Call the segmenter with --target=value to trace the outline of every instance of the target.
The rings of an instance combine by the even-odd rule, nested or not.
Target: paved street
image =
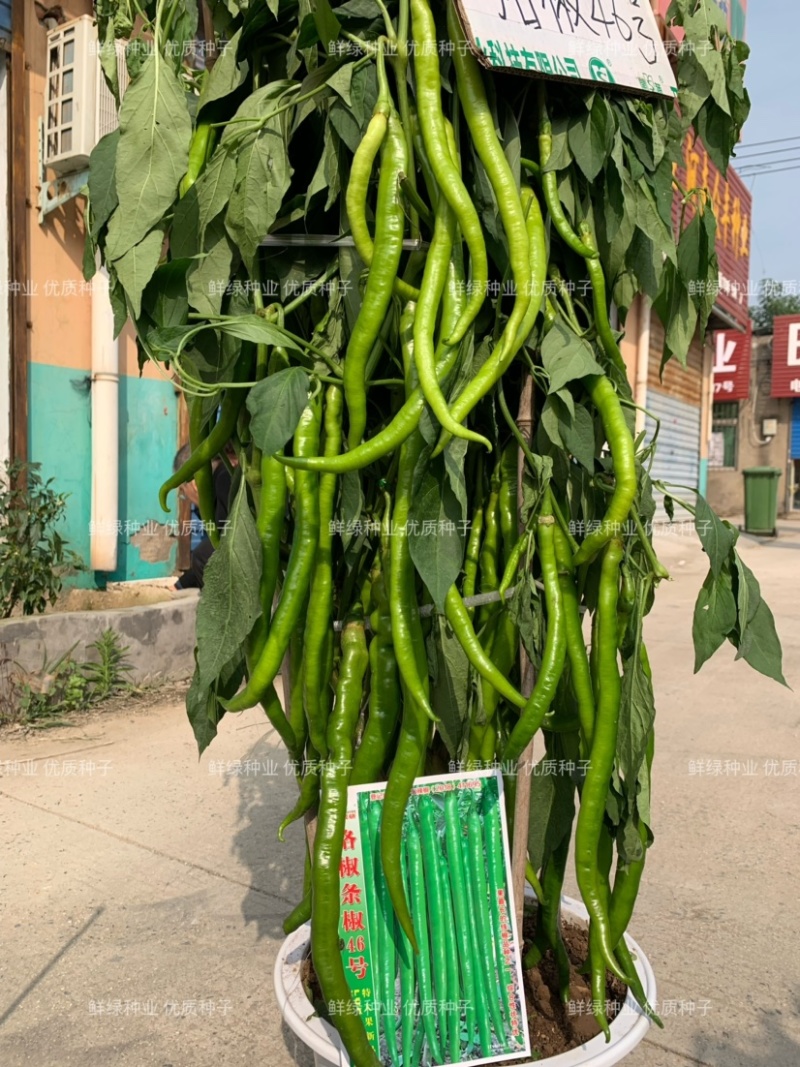
[[[226,719],[220,736],[199,762],[182,704],[121,713],[25,739],[0,738],[0,821],[4,844],[0,880],[3,950],[0,956],[0,1063],[5,1067],[228,1067],[259,1062],[278,1067],[308,1063],[280,1022],[272,991],[272,970],[283,916],[296,902],[303,869],[302,832],[297,825],[280,846],[275,830],[296,796],[279,744],[256,712]],[[658,732],[653,801],[656,838],[632,930],[655,966],[666,1030],[655,1031],[626,1062],[631,1067],[796,1067],[800,1059],[800,916],[796,903],[796,860],[800,836],[800,697],[757,675],[725,649],[696,677],[692,677],[691,622],[693,602],[707,568],[695,538],[673,535],[659,538],[657,548],[673,575],[647,628],[658,701]],[[800,523],[782,523],[778,541],[741,538],[742,553],[760,580],[783,637],[787,679],[800,689]]]

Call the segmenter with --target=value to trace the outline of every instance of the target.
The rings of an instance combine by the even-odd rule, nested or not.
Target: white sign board
[[[537,74],[611,86],[639,93],[674,97],[677,93],[677,87],[649,0],[458,0],[467,37],[472,39],[478,57],[485,66],[515,73]]]

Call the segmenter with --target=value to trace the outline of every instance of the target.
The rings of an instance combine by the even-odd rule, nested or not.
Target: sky
[[[733,165],[738,169],[752,156],[754,163],[773,162],[782,158],[797,161],[784,165],[800,167],[800,5],[795,0],[748,0],[746,39],[751,48],[745,80],[751,99],[752,108]],[[778,174],[746,178],[746,184],[753,195],[753,212],[750,271],[752,286],[765,277],[794,282],[800,294],[800,227],[797,222],[800,202],[800,169]],[[748,144],[788,137],[798,138],[795,142],[765,145],[746,151]],[[788,149],[784,154],[755,158],[756,153]]]

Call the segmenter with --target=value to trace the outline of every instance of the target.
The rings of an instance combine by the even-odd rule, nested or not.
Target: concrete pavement
[[[278,740],[255,711],[224,720],[219,736],[199,762],[181,703],[102,716],[27,738],[0,736],[0,815],[4,844],[0,875],[0,1064],[7,1067],[226,1067],[257,1060],[276,1067],[311,1064],[276,1014],[271,975],[283,917],[296,901],[303,869],[302,830],[294,826],[285,845],[276,841],[276,828],[296,795]],[[696,678],[692,676],[691,607],[706,570],[696,539],[672,533],[656,543],[675,580],[662,588],[647,634],[658,699],[658,736],[652,808],[656,837],[632,929],[655,966],[666,1031],[654,1031],[626,1062],[631,1067],[796,1067],[800,1060],[800,927],[795,886],[800,823],[800,699],[721,651]],[[800,687],[800,524],[783,524],[779,541],[742,538],[741,547],[777,617],[789,683]]]

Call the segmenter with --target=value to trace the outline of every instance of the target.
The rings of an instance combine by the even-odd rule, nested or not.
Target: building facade
[[[714,403],[709,466],[708,500],[711,505],[721,516],[738,517],[744,513],[744,470],[754,467],[771,467],[782,471],[778,487],[778,509],[781,516],[791,510],[794,487],[797,483],[791,458],[793,416],[797,400],[773,396],[772,383],[773,377],[774,337],[753,337],[751,347],[751,356],[746,370],[744,395],[740,398],[720,398]]]
[[[173,574],[176,560],[177,503],[168,516],[159,508],[157,489],[171,470],[179,439],[179,399],[174,384],[162,369],[147,364],[140,373],[133,334],[127,326],[115,342],[107,292],[100,274],[89,283],[83,280],[85,198],[77,193],[86,178],[85,163],[63,164],[58,174],[44,166],[46,124],[59,123],[67,152],[71,141],[70,122],[81,120],[79,86],[88,77],[97,78],[98,54],[47,38],[93,12],[89,0],[71,0],[54,9],[15,0],[10,61],[2,73],[11,83],[11,112],[0,191],[12,189],[7,211],[0,214],[10,220],[12,252],[5,289],[10,297],[7,338],[0,326],[0,382],[9,383],[9,418],[0,424],[0,461],[9,457],[40,464],[43,478],[52,478],[55,490],[69,494],[62,534],[86,566],[71,582],[82,586],[102,586],[109,580],[145,579]],[[58,82],[59,108],[47,107],[48,80]],[[0,110],[5,105],[5,86],[0,82]]]

